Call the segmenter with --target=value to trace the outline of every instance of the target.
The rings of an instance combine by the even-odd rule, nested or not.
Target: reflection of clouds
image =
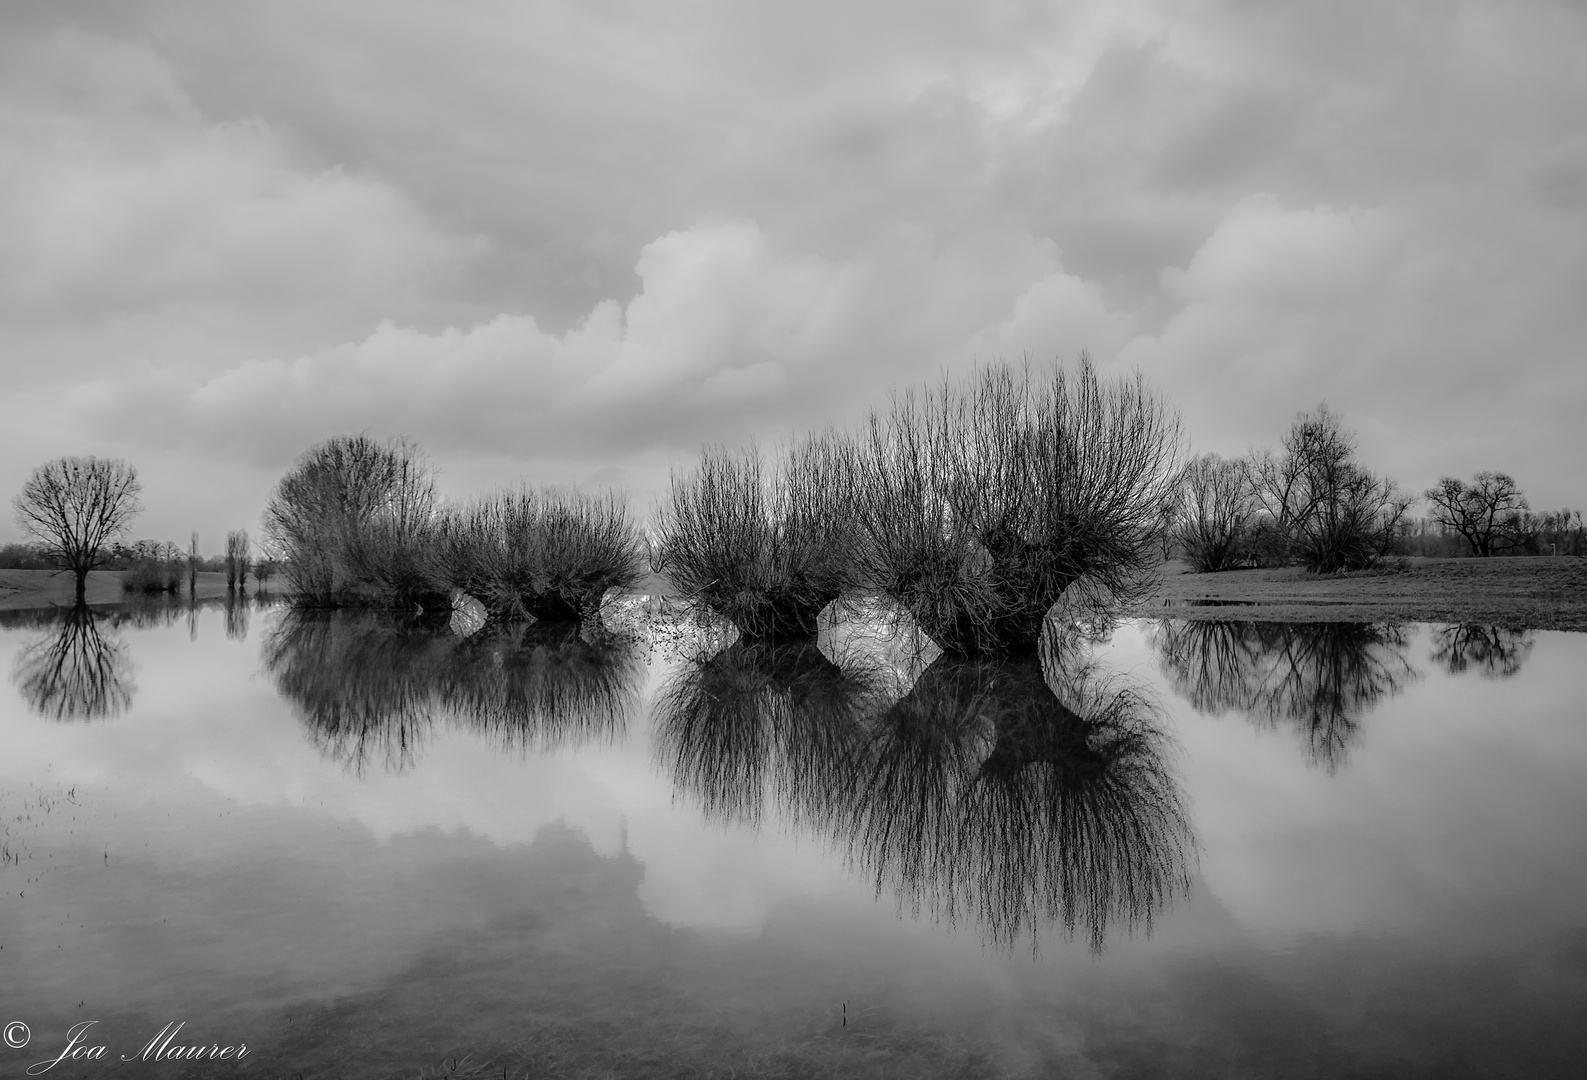
[[[1245,712],[1255,723],[1274,726],[1283,721],[1293,726],[1305,740],[1309,760],[1336,771],[1357,734],[1362,713],[1400,692],[1418,675],[1406,656],[1409,641],[1403,627],[1376,624],[1163,620],[1149,634],[1173,689],[1200,711],[1213,714],[1234,710]]]
[[[1163,760],[1164,738],[1139,691],[1087,675],[1085,689],[1068,697],[1087,706],[1084,716],[1071,710],[1049,686],[1037,657],[996,663],[938,659],[899,697],[893,682],[841,670],[811,644],[739,644],[679,672],[661,693],[656,712],[655,752],[681,789],[694,795],[711,819],[756,825],[767,810],[797,827],[834,839],[852,865],[907,908],[950,922],[975,922],[989,939],[1005,946],[1052,923],[1100,948],[1108,925],[1147,926],[1175,895],[1187,890],[1192,837],[1179,789]]]
[[[621,732],[637,702],[637,662],[628,650],[604,641],[586,641],[575,628],[516,625],[495,633],[461,637],[422,619],[366,613],[298,611],[287,613],[264,642],[264,663],[282,696],[292,703],[320,751],[361,774],[374,761],[395,772],[411,766],[439,725],[450,724],[485,736],[503,749],[545,748],[611,739]]]
[[[1472,624],[1447,626],[1434,632],[1430,659],[1454,676],[1474,669],[1483,677],[1493,679],[1508,678],[1518,674],[1535,643],[1535,633],[1530,630]]]
[[[12,678],[25,702],[38,714],[59,721],[103,719],[118,716],[131,705],[134,688],[130,655],[113,622],[101,618],[81,603],[57,615],[54,630],[23,646],[16,659]]]

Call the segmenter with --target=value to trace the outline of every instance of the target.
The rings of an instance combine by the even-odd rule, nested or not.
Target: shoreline
[[[1587,559],[1565,556],[1399,560],[1374,570],[1319,576],[1294,567],[1194,573],[1175,560],[1164,565],[1158,585],[1145,600],[1126,611],[1129,617],[1223,621],[1487,624],[1526,629],[1587,632]],[[43,571],[0,570],[0,611],[72,606],[72,578]],[[137,597],[122,590],[120,571],[96,571],[90,574],[86,599],[89,606],[119,605]],[[227,594],[222,573],[200,572],[198,600],[222,598]],[[632,595],[667,596],[663,586]]]
[[[1174,561],[1167,564],[1157,589],[1131,613],[1139,617],[1167,617],[1207,621],[1357,622],[1483,624],[1528,629],[1587,632],[1587,560],[1569,556],[1489,558],[1401,559],[1374,570],[1318,576],[1297,568],[1231,570],[1214,573],[1193,573]]]

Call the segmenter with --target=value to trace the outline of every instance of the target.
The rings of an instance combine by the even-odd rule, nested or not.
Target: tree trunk
[[[80,569],[75,571],[75,595],[76,603],[80,605],[85,603],[86,583],[87,570]]]

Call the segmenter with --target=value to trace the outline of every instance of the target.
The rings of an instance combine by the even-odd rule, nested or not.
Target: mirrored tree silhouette
[[[1380,702],[1401,692],[1418,675],[1407,657],[1409,641],[1403,628],[1385,624],[1166,620],[1155,626],[1149,635],[1175,692],[1206,714],[1241,711],[1260,726],[1290,725],[1303,739],[1308,760],[1333,772],[1344,763],[1350,745],[1358,736],[1361,717]]]
[[[1472,670],[1487,679],[1502,679],[1518,674],[1535,644],[1535,634],[1530,630],[1475,624],[1462,624],[1444,627],[1433,634],[1431,660],[1445,668],[1453,676]]]
[[[22,647],[15,661],[13,681],[31,709],[44,717],[60,721],[94,720],[115,717],[131,706],[135,686],[128,648],[121,639],[113,622],[82,605],[50,612],[50,630]]]
[[[629,650],[615,643],[582,637],[576,627],[508,626],[493,634],[458,635],[448,631],[446,621],[394,614],[296,610],[285,612],[263,642],[263,663],[322,753],[361,775],[371,765],[398,772],[415,762],[425,743],[438,729],[449,726],[476,732],[507,752],[572,745],[617,737],[637,703],[637,661]]]
[[[824,836],[844,850],[850,866],[910,910],[953,924],[974,923],[987,940],[1004,947],[1053,925],[1101,949],[1108,927],[1147,928],[1175,895],[1187,892],[1194,842],[1179,788],[1164,761],[1165,740],[1147,700],[1134,690],[1080,669],[1060,701],[1035,657],[996,662],[938,658],[896,702],[863,675],[840,671],[809,645],[739,644],[684,670],[664,689],[657,706],[657,753],[677,785],[719,820],[758,824],[770,806],[792,827]]]
[[[241,595],[229,589],[223,600],[224,622],[225,635],[228,640],[245,641],[249,630],[251,604],[246,595]]]

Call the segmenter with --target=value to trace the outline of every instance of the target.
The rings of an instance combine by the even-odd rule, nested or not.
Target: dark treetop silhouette
[[[1529,630],[1473,624],[1460,624],[1442,628],[1434,633],[1431,660],[1444,667],[1451,674],[1460,674],[1473,669],[1486,678],[1507,678],[1518,674],[1535,643],[1535,633]]]
[[[1361,715],[1385,698],[1400,692],[1417,674],[1405,656],[1409,641],[1401,627],[1377,624],[1244,622],[1164,620],[1149,635],[1175,691],[1204,713],[1244,712],[1257,724],[1292,723],[1306,743],[1308,759],[1333,771],[1341,765],[1358,729]]]
[[[1178,787],[1163,761],[1164,738],[1143,698],[1078,669],[1067,673],[1066,703],[1050,688],[1036,656],[993,662],[939,657],[899,699],[891,701],[886,680],[835,666],[811,643],[739,642],[709,659],[686,666],[664,689],[656,709],[656,752],[680,789],[693,795],[713,818],[756,824],[768,799],[793,827],[827,836],[845,850],[850,865],[909,908],[949,922],[976,922],[987,940],[1006,947],[1049,924],[1083,934],[1100,949],[1109,923],[1150,928],[1153,916],[1189,887],[1188,860],[1195,848]]]

